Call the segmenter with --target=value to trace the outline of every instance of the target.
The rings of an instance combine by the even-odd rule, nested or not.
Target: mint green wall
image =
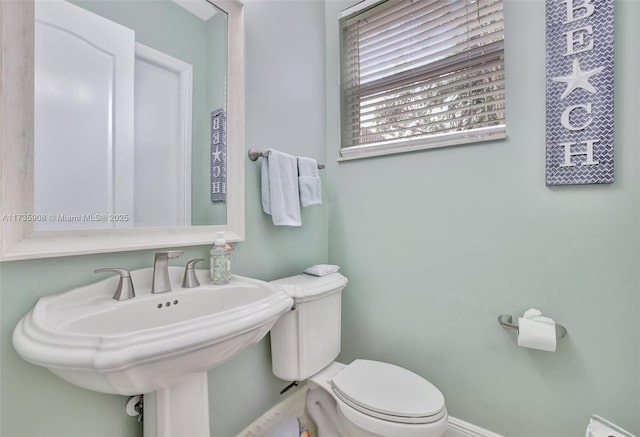
[[[616,181],[613,185],[546,188],[545,180],[545,1],[505,0],[508,140],[338,163],[339,127],[338,12],[350,3],[326,1],[327,105],[327,150],[329,197],[329,262],[341,265],[350,282],[343,295],[343,344],[340,359],[349,362],[357,357],[384,360],[406,367],[429,379],[443,391],[451,415],[508,436],[565,437],[583,435],[591,413],[601,414],[636,434],[640,433],[639,338],[639,199],[640,193],[638,140],[640,115],[637,78],[640,67],[637,26],[640,15],[640,2],[633,0],[616,1],[615,129]],[[569,336],[560,341],[556,354],[518,348],[513,334],[499,326],[496,317],[502,313],[520,314],[529,307],[539,308],[568,328]]]
[[[261,150],[271,147],[290,153],[313,157],[324,162],[325,158],[324,101],[324,2],[316,0],[302,1],[267,1],[245,1],[246,35],[246,147]],[[260,162],[252,162],[247,158],[245,167],[246,201],[246,243],[238,244],[234,256],[234,271],[240,274],[266,280],[271,280],[299,273],[307,266],[327,262],[328,250],[327,196],[323,195],[323,206],[302,208],[302,228],[274,227],[270,217],[262,212],[260,201]],[[266,340],[210,373],[210,396],[214,437],[231,437],[283,398],[278,393],[288,383],[272,377],[269,344]],[[322,173],[323,184],[328,183]]]
[[[114,437],[141,436],[141,427],[124,413],[124,397],[99,394],[77,388],[57,378],[44,369],[24,362],[15,353],[11,344],[11,333],[19,318],[31,308],[39,297],[59,292],[96,280],[92,269],[108,266],[120,266],[132,269],[151,265],[154,251],[133,252],[0,263],[0,435],[8,437]],[[321,1],[297,2],[246,3],[247,110],[246,115],[246,146],[258,148],[275,147],[288,152],[312,156],[324,161],[324,5]],[[276,228],[261,210],[259,195],[259,163],[246,160],[246,241],[238,244],[233,256],[232,270],[239,274],[269,280],[297,273],[307,266],[327,261],[327,204],[302,210],[303,228]],[[282,398],[278,393],[285,383],[272,377],[268,339],[266,339],[209,373],[212,436],[231,437]],[[208,256],[208,246],[188,247],[180,259],[172,261],[172,265],[183,265],[188,259]]]

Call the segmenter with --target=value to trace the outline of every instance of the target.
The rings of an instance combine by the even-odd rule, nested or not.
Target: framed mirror
[[[239,0],[158,0],[150,1],[52,0],[40,2],[0,2],[1,71],[0,142],[2,181],[0,212],[0,261],[166,247],[210,244],[218,231],[225,231],[227,241],[244,240],[244,8]]]

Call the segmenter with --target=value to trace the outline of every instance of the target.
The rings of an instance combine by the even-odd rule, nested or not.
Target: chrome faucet
[[[121,301],[127,300],[135,297],[135,292],[133,284],[130,273],[128,270],[120,268],[103,268],[94,270],[94,273],[107,272],[115,272],[120,275],[120,279],[113,297],[114,300]]]
[[[200,284],[196,276],[195,271],[195,265],[197,262],[204,261],[204,259],[191,259],[186,265],[182,283],[182,288],[192,288],[200,286]]]
[[[172,259],[177,258],[182,255],[183,251],[181,250],[171,250],[169,251],[159,252],[155,254],[151,293],[159,293],[171,291],[171,286],[169,278],[168,265],[168,259]]]

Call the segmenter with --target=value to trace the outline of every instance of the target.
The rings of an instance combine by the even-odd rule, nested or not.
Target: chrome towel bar
[[[500,324],[504,327],[516,330],[518,330],[518,325],[513,323],[513,316],[509,314],[503,314],[497,317]],[[556,335],[556,339],[561,339],[567,335],[567,329],[563,326],[555,323]]]
[[[256,150],[252,148],[248,150],[248,156],[251,161],[257,161],[258,158],[268,155],[268,151],[262,152]],[[323,169],[326,167],[322,164],[318,164],[318,169]]]

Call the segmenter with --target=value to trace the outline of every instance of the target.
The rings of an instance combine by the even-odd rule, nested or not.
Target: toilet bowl
[[[444,434],[448,425],[448,417],[444,397],[434,385],[418,375],[404,368],[384,362],[358,359],[347,365],[333,361],[340,351],[340,321],[341,293],[348,281],[344,276],[337,273],[321,277],[298,275],[271,282],[294,298],[295,304],[291,311],[281,318],[271,331],[272,362],[273,373],[279,378],[290,381],[308,380],[307,409],[318,426],[319,437],[438,437]]]
[[[448,424],[448,417],[443,395],[437,388],[421,377],[405,369],[388,363],[365,360],[356,360],[349,365],[334,362],[308,380],[307,409],[316,423],[322,423],[328,420],[332,423],[338,422],[336,428],[339,435],[358,437],[422,437],[440,436],[446,431]],[[316,391],[322,391],[330,396],[317,396]],[[326,411],[336,411],[333,417]],[[319,402],[323,408],[315,408]],[[335,435],[328,431],[327,436]]]

